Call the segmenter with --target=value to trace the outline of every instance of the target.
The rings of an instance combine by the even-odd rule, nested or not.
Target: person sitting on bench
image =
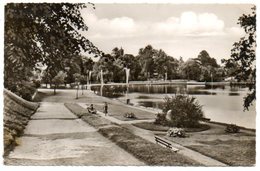
[[[91,104],[90,107],[87,107],[89,113],[94,114],[98,113],[97,112],[95,108],[94,109],[93,104]]]

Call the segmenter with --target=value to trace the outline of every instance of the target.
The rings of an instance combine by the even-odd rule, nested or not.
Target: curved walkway
[[[122,166],[123,165],[127,166],[132,165],[146,165],[98,133],[96,129],[92,127],[80,119],[79,119],[66,108],[63,103],[56,103],[42,102],[40,107],[33,117],[31,118],[23,136],[18,139],[19,145],[9,155],[5,160],[5,164],[10,165],[85,165],[108,165],[113,166],[118,165]]]

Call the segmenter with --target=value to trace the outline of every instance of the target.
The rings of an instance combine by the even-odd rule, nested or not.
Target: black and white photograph
[[[256,128],[257,124],[256,105],[256,53],[257,49],[256,26],[258,5],[252,1],[240,3],[224,1],[220,3],[189,3],[136,1],[132,2],[58,1],[4,1],[2,7],[3,46],[1,50],[2,66],[2,138],[2,165],[7,166],[122,166],[122,170],[127,166],[210,167],[240,167],[253,168],[257,167],[256,148]]]

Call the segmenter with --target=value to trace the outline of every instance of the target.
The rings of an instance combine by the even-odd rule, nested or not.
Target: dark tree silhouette
[[[10,89],[12,86],[15,92],[15,87],[14,84],[19,84],[20,80],[28,80],[28,70],[30,71],[34,69],[37,63],[41,63],[48,66],[47,70],[49,74],[53,72],[52,75],[56,75],[58,71],[62,69],[63,60],[79,54],[83,49],[83,51],[99,55],[100,51],[86,38],[79,33],[79,30],[86,31],[88,28],[81,16],[80,10],[88,6],[84,4],[56,3],[8,3],[5,7],[5,22],[4,45],[4,75],[5,87]],[[48,71],[48,70],[52,70],[52,72]]]
[[[235,76],[238,81],[249,81],[252,83],[247,86],[249,86],[250,92],[244,99],[244,109],[245,107],[246,111],[256,98],[256,64],[255,62],[256,58],[255,54],[256,46],[256,8],[255,5],[252,9],[252,13],[250,14],[244,14],[238,19],[238,23],[244,30],[246,34],[245,36],[241,38],[238,42],[235,42],[231,51],[231,58],[227,60],[222,60],[226,65],[226,67],[235,66],[240,69],[236,69],[236,76]]]
[[[217,63],[215,58],[211,58],[207,51],[206,50],[202,50],[199,54],[197,59],[200,61],[202,66],[209,66],[209,65],[213,67],[219,67]]]

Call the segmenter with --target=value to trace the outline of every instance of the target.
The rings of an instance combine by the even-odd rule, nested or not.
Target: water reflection
[[[138,102],[140,106],[148,107],[160,109],[163,109],[163,102],[159,102],[149,101],[140,101]]]
[[[215,92],[203,91],[189,90],[188,90],[187,94],[192,95],[217,95],[217,93]]]
[[[227,85],[210,85],[206,84],[204,87],[204,89],[220,89],[225,90],[225,89]],[[201,86],[200,88],[202,88]]]
[[[101,86],[91,86],[91,90],[95,92],[97,94],[101,96],[103,96],[111,98],[116,98],[121,97],[125,95],[127,90],[126,86],[110,86],[105,85]]]
[[[145,85],[113,85],[93,86],[92,85],[91,90],[95,91],[97,94],[103,96],[111,98],[116,98],[120,97],[125,96],[128,94],[134,93],[155,94],[180,94],[201,95],[218,95],[218,93],[222,93],[220,94],[226,93],[231,96],[240,96],[239,91],[244,88],[242,88],[237,86],[217,85],[186,85],[182,84],[178,85],[173,85],[169,84],[163,85],[152,85],[149,84]],[[236,92],[237,93],[232,93],[232,92]]]
[[[229,96],[239,96],[240,94],[241,93],[231,92],[230,91]]]
[[[154,97],[142,95],[141,95],[137,97],[135,98],[137,99],[154,99]]]

